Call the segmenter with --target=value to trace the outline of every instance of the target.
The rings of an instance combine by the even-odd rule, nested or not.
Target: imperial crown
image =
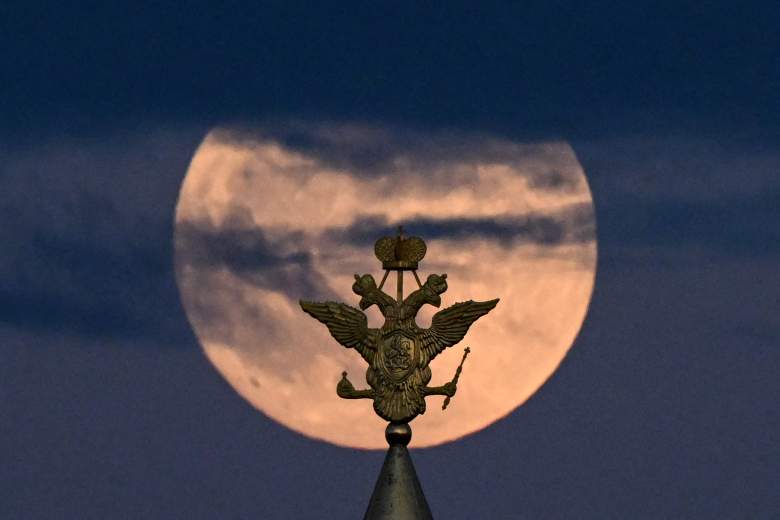
[[[425,243],[420,237],[404,237],[402,229],[400,227],[398,236],[394,237],[385,236],[376,241],[374,248],[375,255],[382,263],[383,270],[416,270],[418,267],[418,262],[422,260],[426,254],[427,248]]]

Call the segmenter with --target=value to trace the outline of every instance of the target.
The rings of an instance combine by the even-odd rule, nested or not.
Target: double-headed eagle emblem
[[[352,290],[361,297],[358,309],[340,302],[319,302],[299,301],[303,310],[327,326],[332,336],[344,347],[355,349],[369,365],[365,376],[371,389],[356,390],[344,372],[337,386],[337,395],[347,399],[372,398],[374,409],[379,416],[394,423],[405,423],[426,411],[425,396],[446,395],[444,409],[456,391],[456,385],[463,363],[458,368],[453,381],[438,387],[430,387],[431,371],[429,364],[438,354],[462,340],[473,323],[495,307],[499,299],[482,302],[469,301],[457,303],[434,314],[430,328],[421,329],[414,320],[421,306],[428,304],[438,307],[442,304],[440,295],[447,290],[447,274],[431,274],[423,284],[417,274],[418,263],[425,256],[426,246],[422,239],[415,237],[403,237],[403,230],[399,227],[398,237],[382,237],[375,243],[375,254],[382,263],[385,273],[379,287],[371,274],[356,275]],[[366,315],[362,311],[376,304],[386,321],[379,329],[368,328]],[[419,288],[403,298],[403,271],[412,271]],[[397,272],[397,298],[393,297],[381,290],[391,270]],[[463,360],[470,351],[466,347]]]

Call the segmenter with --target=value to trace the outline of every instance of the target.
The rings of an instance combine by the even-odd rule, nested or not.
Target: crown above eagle
[[[376,241],[374,248],[375,255],[382,263],[383,270],[417,270],[418,264],[425,256],[427,249],[425,242],[420,238],[415,236],[409,237],[404,237],[403,232],[403,226],[398,226],[398,235],[394,237],[385,236]]]

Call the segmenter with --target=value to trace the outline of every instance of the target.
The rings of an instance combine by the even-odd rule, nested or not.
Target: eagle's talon
[[[371,389],[361,390],[356,390],[351,382],[347,378],[347,371],[342,372],[342,378],[337,385],[337,395],[342,398],[349,399],[369,398],[373,399],[375,395],[375,391]]]
[[[447,382],[449,383],[445,383],[442,387],[442,390],[446,396],[450,397],[454,396],[457,390],[457,386],[456,384],[452,382]]]

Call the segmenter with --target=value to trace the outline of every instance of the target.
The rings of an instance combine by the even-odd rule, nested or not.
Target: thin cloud
[[[518,176],[527,178],[530,186],[536,189],[570,192],[582,189],[582,173],[567,170],[571,165],[571,158],[560,156],[560,148],[540,146],[533,142],[519,144],[498,137],[461,131],[418,132],[414,130],[353,123],[348,124],[288,122],[271,126],[224,128],[216,130],[212,135],[217,142],[252,148],[258,142],[274,142],[292,153],[298,153],[315,160],[324,169],[347,171],[356,178],[369,178],[387,175],[402,175],[408,171],[427,172],[438,181],[445,176],[450,189],[459,180],[452,170],[475,170],[477,165],[488,166],[502,165],[512,168]],[[436,189],[435,182],[431,182],[427,189]]]
[[[0,322],[19,329],[107,339],[155,339],[166,344],[178,343],[191,335],[183,321],[172,266],[172,204],[192,149],[190,132],[174,133],[158,131],[142,137],[114,135],[99,143],[67,140],[14,148],[4,158],[3,173],[4,189],[0,191],[0,213],[5,223],[0,229],[0,241],[4,246],[0,259]]]
[[[272,234],[254,225],[250,213],[235,208],[221,226],[208,222],[181,222],[177,224],[176,241],[176,256],[180,270],[190,266],[200,270],[212,270],[225,269],[253,286],[283,293],[294,299],[303,294],[320,300],[334,297],[327,289],[327,282],[314,268],[310,252],[306,251],[302,233],[298,231]]]
[[[333,242],[345,242],[360,246],[369,246],[380,236],[394,232],[393,226],[403,224],[408,234],[414,234],[430,240],[439,239],[455,240],[468,239],[488,240],[507,245],[517,245],[523,243],[529,243],[541,246],[554,246],[566,244],[580,244],[595,241],[595,230],[592,205],[583,203],[573,205],[552,213],[532,213],[516,216],[492,218],[451,218],[435,219],[424,217],[415,217],[399,222],[392,222],[385,215],[360,215],[347,227],[332,229],[325,232]]]

